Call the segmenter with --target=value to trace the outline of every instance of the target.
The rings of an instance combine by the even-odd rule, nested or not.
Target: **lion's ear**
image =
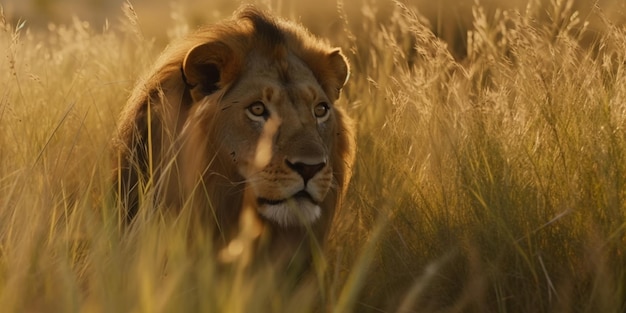
[[[344,55],[342,54],[341,49],[337,48],[331,52],[328,56],[328,69],[326,73],[328,81],[323,86],[327,93],[331,93],[333,97],[338,98],[340,94],[341,90],[346,83],[349,77],[349,67],[348,62]]]
[[[347,60],[343,54],[342,55],[341,49],[337,48],[331,52],[330,57],[331,66],[336,70],[337,79],[341,83],[341,87],[347,83],[350,74],[349,70],[349,66]]]
[[[182,65],[183,77],[186,84],[204,95],[208,95],[213,93],[233,81],[236,76],[237,60],[231,48],[220,42],[210,42],[194,46],[186,55]]]

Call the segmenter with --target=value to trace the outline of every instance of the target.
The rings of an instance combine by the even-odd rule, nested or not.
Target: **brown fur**
[[[250,6],[241,9],[232,20],[203,28],[168,47],[149,74],[138,83],[122,113],[114,146],[116,157],[116,179],[124,214],[130,220],[141,210],[152,208],[173,208],[176,213],[183,207],[191,209],[197,225],[216,229],[219,241],[225,244],[241,232],[240,221],[242,206],[255,207],[257,203],[254,197],[283,198],[291,182],[300,179],[285,163],[289,158],[328,157],[327,164],[310,182],[315,188],[321,210],[320,218],[309,225],[281,225],[263,218],[257,214],[256,218],[270,237],[271,250],[292,254],[301,243],[311,238],[323,243],[348,183],[355,149],[350,119],[334,104],[348,76],[348,66],[339,49],[333,49],[325,42],[314,37],[298,24],[272,17]],[[269,120],[256,122],[245,116],[243,102],[254,102],[256,98],[245,98],[251,89],[263,101],[271,112]],[[276,133],[269,133],[271,153],[261,169],[252,161],[259,153],[264,134],[256,132],[256,125],[263,125],[262,132],[270,122],[277,124]],[[307,115],[316,102],[328,102],[332,108],[328,120],[322,121]],[[244,204],[244,194],[251,194],[248,202]],[[154,194],[154,198],[147,198],[144,194]],[[251,154],[252,147],[256,147],[256,154]]]

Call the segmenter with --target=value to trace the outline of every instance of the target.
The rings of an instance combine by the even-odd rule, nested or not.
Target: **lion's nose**
[[[322,162],[313,164],[302,162],[295,162],[293,163],[286,159],[286,164],[293,170],[297,172],[304,180],[304,184],[306,187],[307,182],[312,178],[326,166],[326,162]]]

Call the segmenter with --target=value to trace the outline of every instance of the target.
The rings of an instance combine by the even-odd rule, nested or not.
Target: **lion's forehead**
[[[247,76],[252,81],[256,82],[257,88],[263,90],[263,95],[265,100],[272,101],[277,98],[284,97],[288,97],[292,100],[298,100],[311,102],[315,101],[323,94],[323,90],[321,86],[310,68],[301,60],[293,54],[288,54],[286,58],[282,59],[273,59],[253,54],[248,61]]]
[[[297,82],[299,83],[286,85],[278,84],[270,84],[263,87],[262,92],[262,99],[268,103],[274,103],[280,105],[286,102],[296,104],[312,104],[317,102],[320,98],[321,91],[319,87],[312,83],[306,82]]]

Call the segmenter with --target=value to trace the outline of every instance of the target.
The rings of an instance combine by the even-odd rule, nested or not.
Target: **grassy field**
[[[128,232],[121,232],[116,206],[108,198],[110,172],[109,143],[119,113],[137,77],[150,66],[163,47],[140,31],[141,19],[127,9],[128,17],[96,29],[81,21],[39,29],[0,17],[0,309],[4,312],[562,312],[626,312],[626,26],[611,23],[599,9],[580,15],[563,0],[535,3],[518,12],[475,6],[463,59],[456,57],[434,35],[415,9],[398,4],[381,12],[375,1],[365,1],[356,9],[332,11],[341,22],[330,40],[343,48],[352,63],[351,80],[340,101],[357,122],[358,154],[349,193],[326,254],[319,291],[305,283],[296,289],[276,279],[269,270],[246,276],[238,266],[222,268],[208,246],[188,247],[183,226],[155,219]],[[182,20],[174,20],[173,26],[162,31],[174,38],[190,29]]]

